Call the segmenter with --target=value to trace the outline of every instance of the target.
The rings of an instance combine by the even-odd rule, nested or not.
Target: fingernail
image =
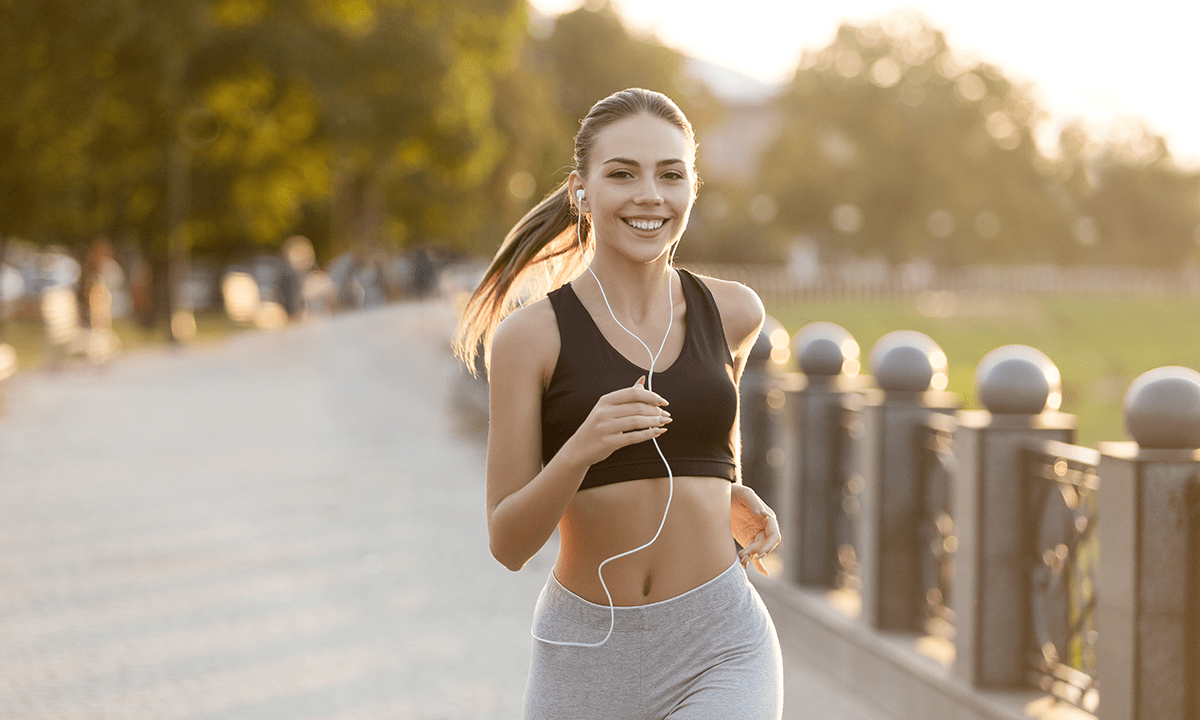
[[[673,418],[672,418],[668,416],[664,419],[664,423],[669,423],[673,421]]]

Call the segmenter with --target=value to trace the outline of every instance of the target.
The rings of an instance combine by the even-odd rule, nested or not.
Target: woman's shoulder
[[[765,318],[765,309],[757,293],[751,288],[741,283],[692,273],[709,289],[716,304],[727,334],[734,344],[738,345],[758,332]]]
[[[560,341],[555,313],[549,299],[544,297],[509,313],[497,326],[492,342],[492,363],[514,361],[544,369],[547,364],[552,368],[557,359]]]

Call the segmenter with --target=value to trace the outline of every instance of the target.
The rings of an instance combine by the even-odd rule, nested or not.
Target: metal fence
[[[775,438],[771,444],[806,461],[783,463],[798,475],[776,479],[799,486],[821,477],[831,492],[810,494],[819,507],[805,506],[790,514],[794,523],[824,512],[820,526],[830,528],[834,542],[787,527],[783,532],[803,546],[787,551],[812,566],[834,565],[836,572],[791,581],[858,592],[863,605],[861,620],[880,632],[917,632],[951,644],[954,673],[978,688],[1039,689],[1054,703],[1072,706],[1068,714],[1118,720],[1164,717],[1200,720],[1200,373],[1177,367],[1154,370],[1135,381],[1126,398],[1126,425],[1134,441],[1089,448],[1074,444],[1074,417],[1049,409],[1049,397],[1060,390],[1042,379],[1058,376],[1029,360],[1028,347],[1003,359],[1007,372],[980,378],[978,397],[992,411],[946,411],[944,393],[919,390],[912,377],[931,378],[919,355],[937,350],[915,345],[896,355],[905,368],[872,367],[878,384],[790,378],[787,415],[818,419]],[[912,597],[923,592],[925,602],[905,628],[871,610],[879,598]],[[905,544],[916,553],[915,573],[895,573],[887,564]],[[792,346],[801,363],[806,349]],[[1102,669],[1106,695],[1100,703]],[[913,514],[897,523],[896,512]]]
[[[920,524],[921,572],[926,601],[923,629],[930,634],[952,640],[954,636],[954,613],[950,606],[955,564],[954,558],[958,542],[952,511],[952,497],[957,463],[953,450],[954,417],[938,413],[930,416],[923,425],[918,426],[916,443],[919,450],[919,492],[922,517]]]
[[[1097,450],[1049,440],[1036,447],[1024,448],[1023,463],[1030,504],[1035,520],[1031,558],[1031,682],[1055,696],[1094,714],[1099,700],[1098,679],[1095,576],[1099,558],[1097,527],[1097,496],[1100,485],[1097,468],[1101,458]]]

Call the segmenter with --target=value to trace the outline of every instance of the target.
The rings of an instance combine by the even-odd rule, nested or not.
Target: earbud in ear
[[[578,202],[582,202],[585,197],[585,189],[581,188],[576,191],[576,195]]]

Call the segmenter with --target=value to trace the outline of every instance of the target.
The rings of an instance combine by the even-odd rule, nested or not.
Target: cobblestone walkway
[[[548,546],[519,573],[512,574],[489,557],[483,511],[483,436],[446,348],[450,316],[444,305],[426,302],[349,315],[268,334],[247,334],[210,346],[127,354],[105,368],[17,375],[7,386],[0,418],[0,718],[7,720],[449,720],[518,718],[531,641],[528,630],[534,600],[549,570],[554,547]],[[874,720],[882,715],[859,699],[839,694],[831,678],[788,658],[788,719],[829,718]]]

